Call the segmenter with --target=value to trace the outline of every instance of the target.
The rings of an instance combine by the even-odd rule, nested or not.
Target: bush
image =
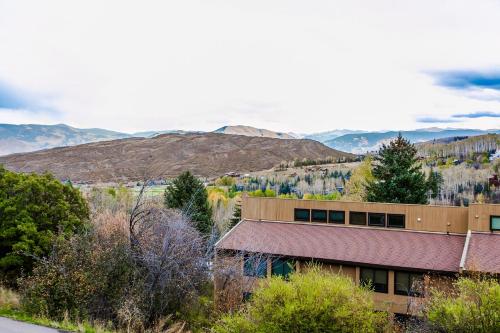
[[[267,190],[263,191],[260,189],[252,192],[248,192],[248,195],[252,197],[276,197],[276,192],[270,189],[265,189]]]
[[[21,272],[30,273],[34,262],[34,257],[43,257],[49,255],[54,238],[58,234],[71,234],[82,229],[89,215],[88,206],[78,190],[69,185],[64,185],[50,175],[22,174],[8,171],[0,165],[0,276],[9,285],[14,285]]]
[[[291,275],[288,282],[279,277],[274,277],[256,289],[249,302],[241,311],[235,314],[224,316],[212,330],[219,333],[242,332],[364,332],[379,332],[384,330],[389,323],[387,313],[375,312],[371,291],[362,287],[358,287],[350,278],[323,271],[318,267],[311,267],[307,273],[297,273]]]
[[[456,289],[455,293],[448,293],[437,290],[432,290],[429,303],[426,310],[427,318],[432,327],[444,332],[500,332],[500,285],[497,280],[485,278],[474,279],[468,278],[460,278],[454,285]]]

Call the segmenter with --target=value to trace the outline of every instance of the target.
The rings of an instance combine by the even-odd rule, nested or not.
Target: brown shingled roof
[[[469,242],[465,264],[465,270],[477,271],[500,274],[500,258],[499,254],[500,250],[500,234],[486,233],[472,233]]]
[[[410,231],[327,225],[277,222],[245,220],[240,223],[216,245],[218,249],[236,250],[271,254],[294,257],[321,259],[347,263],[351,263],[433,271],[452,272],[458,272],[461,257],[465,240],[465,236]]]

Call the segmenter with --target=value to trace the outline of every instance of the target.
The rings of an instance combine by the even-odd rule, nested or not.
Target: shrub
[[[478,332],[482,333],[491,332],[500,332],[500,285],[497,280],[485,278],[474,279],[468,278],[460,278],[454,285],[456,289],[456,293],[448,293],[434,289],[431,292],[429,303],[426,310],[427,318],[431,325],[439,331],[450,332]]]
[[[10,285],[14,285],[21,272],[30,273],[34,262],[34,257],[43,257],[49,254],[54,238],[58,233],[71,234],[82,229],[89,215],[88,206],[78,190],[69,185],[64,185],[50,175],[22,174],[8,171],[0,165],[0,276]]]
[[[371,293],[368,289],[356,286],[352,280],[346,277],[323,271],[318,267],[311,267],[307,273],[297,273],[291,275],[288,282],[279,277],[274,277],[264,283],[255,291],[250,300],[239,313],[224,316],[215,326],[213,330],[219,333],[242,332],[373,332],[383,331],[388,325],[388,317],[386,313],[375,311]]]

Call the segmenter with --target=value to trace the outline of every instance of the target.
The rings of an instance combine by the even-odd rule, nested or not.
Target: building
[[[450,288],[452,282],[458,275],[477,271],[500,276],[500,205],[474,204],[467,207],[304,200],[244,197],[242,204],[242,220],[216,244],[217,262],[221,268],[232,264],[232,280],[229,284],[222,274],[216,275],[215,283],[216,295],[231,294],[240,300],[249,297],[258,280],[275,275],[286,275],[293,271],[307,270],[309,262],[318,262],[325,269],[351,277],[357,283],[371,283],[377,308],[403,314],[408,313],[410,307],[420,305],[428,287]]]

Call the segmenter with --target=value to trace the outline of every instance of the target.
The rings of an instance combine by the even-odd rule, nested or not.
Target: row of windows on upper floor
[[[363,212],[349,211],[349,224],[354,225],[365,225],[381,227],[405,228],[405,214],[392,214]],[[345,220],[346,215],[345,211],[333,210],[307,209],[295,208],[294,213],[294,220],[301,222],[311,222],[328,223],[345,224]]]
[[[395,271],[394,280],[394,293],[399,295],[412,296],[421,296],[423,293],[423,274],[419,273],[404,271]],[[388,293],[388,270],[384,269],[380,269],[360,267],[360,284],[371,287],[375,292],[384,293]],[[245,276],[262,278],[267,277],[267,260],[266,256],[254,256],[248,255],[244,257],[244,266],[243,271]],[[286,278],[294,271],[295,263],[291,260],[275,258],[271,262],[271,276],[281,276]]]

